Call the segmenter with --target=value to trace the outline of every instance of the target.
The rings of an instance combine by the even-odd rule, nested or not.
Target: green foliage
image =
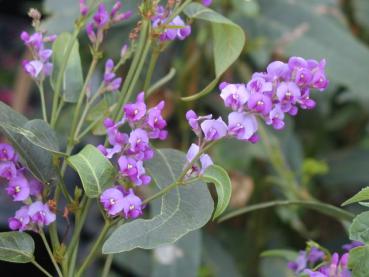
[[[350,239],[356,241],[360,241],[364,243],[369,244],[369,212],[363,212],[354,218],[349,230],[349,235]]]
[[[206,170],[201,178],[203,181],[214,184],[217,192],[217,196],[218,202],[214,214],[213,219],[215,219],[221,215],[226,209],[228,205],[231,198],[232,190],[231,180],[230,179],[227,172],[221,167],[217,165],[213,165],[206,169]]]
[[[59,147],[55,132],[45,123],[43,123],[39,120],[32,120],[30,121],[22,115],[12,109],[4,103],[0,102],[0,130],[11,142],[29,169],[37,178],[46,183],[56,178],[55,168],[53,166],[53,158],[51,152],[58,152]]]
[[[79,52],[79,45],[78,41],[75,41],[68,60],[66,66],[63,76],[62,83],[62,94],[65,101],[73,103],[77,102],[78,98],[83,86],[83,76],[82,69],[81,60]],[[53,70],[51,80],[53,87],[56,85],[62,66],[65,61],[66,57],[65,57],[69,41],[73,39],[72,33],[64,33],[60,34],[54,43],[52,48],[53,52],[52,60],[53,62]]]
[[[282,249],[275,249],[271,250],[264,251],[261,253],[261,257],[277,257],[282,258],[288,261],[292,261],[296,259],[298,255],[299,254],[295,251]]]
[[[167,244],[175,242],[189,232],[200,228],[206,224],[209,220],[213,211],[213,201],[209,192],[205,184],[201,182],[196,182],[183,186],[178,186],[170,191],[161,198],[161,212],[150,219],[138,219],[120,226],[112,233],[103,246],[103,254],[124,252],[137,248],[152,249]],[[148,172],[152,177],[157,187],[162,189],[176,181],[176,180],[183,170],[186,160],[185,154],[179,151],[171,149],[164,149],[162,150],[157,150],[155,157],[145,164]]]
[[[33,256],[35,246],[32,237],[26,233],[22,232],[4,232],[0,234],[0,260],[9,262],[18,263],[26,263],[30,262],[34,260],[34,254]]]
[[[369,187],[365,187],[367,188],[364,188],[352,197],[345,201],[342,205],[343,206],[348,205],[350,204],[359,202],[369,200]]]
[[[213,34],[213,54],[215,66],[215,79],[205,88],[202,91],[195,95],[183,98],[182,100],[190,101],[195,100],[209,93],[215,86],[224,72],[233,64],[242,52],[245,42],[245,35],[243,30],[239,26],[220,14],[198,3],[191,3],[185,8],[184,13],[192,19],[200,19],[211,23]]]
[[[114,178],[116,173],[115,169],[108,159],[106,159],[100,151],[94,146],[90,145],[86,145],[78,154],[71,156],[67,159],[68,163],[77,171],[81,179],[84,190],[86,194],[90,198],[95,198],[99,196],[105,188],[112,185],[114,181]]]
[[[369,276],[369,262],[368,264],[369,258],[369,245],[364,245],[366,246],[357,247],[351,250],[349,254],[349,258],[348,267],[352,270],[353,276],[358,277],[365,277]]]

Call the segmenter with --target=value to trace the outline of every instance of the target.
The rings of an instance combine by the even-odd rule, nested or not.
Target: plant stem
[[[157,47],[155,47],[152,51],[148,70],[146,75],[146,79],[145,79],[143,91],[146,93],[150,85],[152,77],[153,71],[154,73],[155,66],[159,57],[160,53],[160,49]]]
[[[176,72],[177,71],[173,68],[171,68],[169,72],[163,77],[155,83],[148,89],[145,92],[147,97],[149,96],[159,88],[168,82],[175,76]]]
[[[36,263],[38,262],[34,260],[30,262],[35,266],[42,272],[47,276],[49,277],[53,277],[49,272],[38,263]]]
[[[39,84],[37,83],[40,94],[42,110],[43,118],[46,123],[48,122],[47,115],[45,99],[44,89],[43,85],[43,81],[42,80]]]
[[[56,115],[58,104],[59,97],[61,92],[61,88],[64,74],[67,65],[75,42],[78,36],[80,29],[81,28],[76,28],[73,33],[71,39],[68,43],[66,50],[64,59],[60,69],[60,71],[57,77],[53,99],[52,109],[51,120],[51,127],[55,127],[55,126],[57,119]]]
[[[58,276],[63,277],[63,275],[53,255],[52,250],[51,250],[45,235],[43,229],[41,228],[39,228],[39,233],[41,237],[47,251],[54,266],[57,272]]]
[[[119,117],[121,108],[123,105],[126,98],[125,95],[126,95],[131,83],[140,60],[148,35],[149,22],[145,19],[143,22],[139,40],[138,45],[136,50],[126,78],[120,93],[121,97],[119,98],[118,103],[114,110],[112,114],[113,114],[112,118],[115,119]]]
[[[113,254],[109,254],[106,259],[103,270],[102,275],[102,277],[108,277],[110,270],[113,260]]]
[[[93,260],[95,257],[98,250],[101,246],[105,237],[108,232],[111,225],[110,226],[110,222],[106,221],[96,241],[89,252],[88,256],[86,258],[83,262],[76,275],[76,277],[81,277],[84,272]]]

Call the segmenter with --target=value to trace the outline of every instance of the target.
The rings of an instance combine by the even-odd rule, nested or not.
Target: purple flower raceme
[[[108,91],[118,91],[122,81],[122,78],[118,77],[116,77],[116,75],[114,72],[114,63],[112,59],[108,59],[105,64],[104,80],[105,90]]]
[[[135,103],[128,103],[124,105],[123,110],[124,114],[121,120],[116,122],[109,118],[104,119],[104,125],[106,129],[108,140],[111,146],[109,149],[100,144],[98,148],[107,158],[116,160],[118,169],[120,175],[129,185],[127,187],[147,185],[151,182],[151,177],[147,175],[143,162],[153,158],[154,152],[150,145],[150,140],[155,139],[164,140],[167,136],[166,128],[167,124],[162,114],[165,104],[163,100],[155,106],[150,108],[146,107],[144,91],[138,94]],[[142,202],[140,198],[134,194],[133,188],[125,191],[122,186],[108,189],[100,196],[100,201],[110,217],[120,214],[127,218],[135,218],[142,214]],[[124,133],[119,129],[127,123],[132,130],[128,133]]]
[[[18,231],[32,230],[36,231],[43,226],[48,225],[56,220],[56,215],[50,209],[48,205],[41,202],[43,189],[43,184],[31,176],[30,172],[20,164],[17,154],[12,146],[8,144],[0,144],[0,177],[4,178],[8,183],[5,190],[14,202],[23,202],[25,205],[18,210],[13,217],[9,218],[8,222],[10,230],[20,230]],[[35,203],[31,201],[36,200]]]
[[[311,109],[315,107],[315,101],[310,98],[310,89],[317,89],[322,91],[327,87],[329,82],[325,74],[325,59],[319,62],[314,60],[306,60],[300,57],[291,57],[287,63],[276,61],[268,65],[266,72],[262,72],[254,73],[251,80],[246,84],[231,84],[223,82],[219,87],[221,91],[220,95],[224,102],[225,106],[230,108],[235,112],[243,112],[252,117],[261,117],[267,124],[272,126],[278,130],[283,129],[284,125],[285,114],[296,115],[298,111],[298,106],[302,109]],[[229,126],[229,130],[236,138],[243,139],[249,135],[235,135],[237,128]],[[256,134],[255,124],[246,124],[247,128],[246,134],[252,133]],[[232,115],[231,119],[233,122],[237,115]],[[240,121],[241,116],[239,113],[237,117]]]
[[[31,35],[25,31],[23,31],[20,36],[25,45],[29,48],[33,58],[32,60],[24,60],[22,64],[23,64],[23,68],[28,75],[37,80],[41,80],[47,76],[51,75],[53,66],[50,60],[52,54],[52,50],[45,48],[45,43],[55,41],[56,37],[55,35],[45,36],[42,32],[37,32]]]
[[[288,263],[288,268],[294,272],[296,276],[323,277],[351,277],[351,273],[347,267],[348,261],[349,253],[345,253],[340,257],[338,253],[334,253],[333,255],[329,255],[320,249],[316,247],[309,247],[304,251],[300,251],[299,254],[295,260]]]
[[[156,15],[152,18],[152,22],[153,28],[157,28],[160,32],[160,41],[170,41],[178,39],[183,40],[191,34],[191,26],[186,24],[180,16],[174,17],[171,22],[168,23],[166,22],[172,12],[166,10],[163,6],[159,5],[156,11]],[[168,26],[170,28],[165,28]],[[167,26],[164,25],[167,24]]]
[[[122,5],[118,0],[111,9],[110,13],[107,9],[104,3],[100,3],[95,13],[92,18],[92,22],[88,23],[86,26],[86,30],[89,40],[95,45],[101,43],[104,37],[104,32],[112,26],[112,25],[128,19],[131,17],[132,13],[131,11],[123,12],[119,12],[122,6]],[[87,14],[89,9],[84,0],[80,0],[80,11],[83,16]]]

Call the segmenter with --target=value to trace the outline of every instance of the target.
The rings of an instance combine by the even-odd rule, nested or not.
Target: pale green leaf
[[[275,257],[282,258],[288,261],[292,261],[296,259],[298,255],[299,254],[295,251],[283,249],[275,249],[271,250],[264,251],[261,253],[261,257]]]
[[[114,181],[115,169],[108,159],[95,147],[92,145],[87,145],[77,154],[69,157],[67,161],[77,172],[81,179],[84,190],[87,196],[91,198],[95,198],[99,196],[105,188],[112,185]]]
[[[369,200],[369,187],[365,187],[367,188],[364,188],[359,192],[349,199],[345,201],[342,205],[343,206],[350,204],[364,201]]]
[[[73,103],[77,102],[78,98],[83,86],[83,76],[82,69],[81,60],[79,52],[79,45],[78,40],[76,40],[71,51],[64,73],[62,77],[62,94],[65,101]],[[70,41],[74,37],[69,33],[63,33],[58,36],[52,47],[53,53],[52,59],[53,63],[53,70],[51,78],[52,83],[55,88],[59,74],[61,70],[62,65],[66,58],[66,51]]]
[[[221,167],[217,165],[213,165],[208,167],[201,178],[204,181],[209,183],[209,182],[214,184],[217,192],[217,199],[218,199],[216,207],[213,218],[214,219],[220,216],[224,212],[228,205],[231,198],[232,190],[231,180],[230,179],[227,172]]]
[[[189,232],[200,228],[206,224],[209,220],[213,211],[213,201],[206,185],[201,182],[195,182],[184,186],[176,187],[164,195],[161,199],[161,206],[160,213],[150,219],[138,219],[120,226],[112,233],[103,246],[103,253],[107,254],[128,251],[137,248],[152,249],[167,244],[174,243],[179,239]],[[165,149],[161,150],[157,150],[154,158],[146,163],[145,167],[158,188],[162,189],[176,181],[176,180],[183,170],[186,162],[185,154],[179,151],[171,149]]]
[[[349,229],[349,235],[350,239],[356,241],[360,241],[364,243],[369,244],[369,212],[364,212],[355,217]]]
[[[358,277],[365,277],[369,276],[369,262],[368,264],[369,258],[369,245],[364,245],[366,246],[362,246],[354,248],[349,252],[349,259],[348,266],[352,271],[353,276]]]
[[[9,262],[18,263],[26,263],[30,262],[35,259],[33,254],[35,246],[32,237],[26,233],[22,232],[4,232],[0,234],[0,260]]]

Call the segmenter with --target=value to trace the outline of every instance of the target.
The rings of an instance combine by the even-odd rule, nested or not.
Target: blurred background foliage
[[[232,178],[233,194],[229,210],[257,203],[290,197],[284,186],[275,183],[288,181],[279,177],[269,148],[280,149],[282,169],[295,177],[299,191],[307,191],[315,198],[337,206],[369,182],[369,0],[214,0],[211,8],[224,15],[241,26],[246,34],[246,45],[239,59],[223,76],[222,80],[229,82],[247,82],[254,71],[263,71],[271,60],[285,60],[290,56],[319,59],[326,58],[330,86],[327,92],[312,94],[319,105],[312,111],[300,111],[296,117],[288,121],[284,130],[279,132],[266,129],[268,140],[263,139],[256,145],[242,143],[235,140],[227,140],[218,145],[211,153],[215,161],[228,170]],[[150,251],[136,250],[115,256],[111,276],[168,276],[261,276],[265,277],[289,276],[285,260],[272,258],[260,258],[260,253],[266,249],[285,248],[296,251],[303,248],[306,240],[312,239],[332,250],[340,250],[340,245],[348,242],[345,226],[333,219],[319,213],[292,206],[288,207],[267,209],[246,214],[220,224],[210,223],[202,230],[191,233],[176,243]],[[181,102],[180,97],[192,95],[207,85],[214,76],[211,33],[210,27],[206,22],[194,21],[191,37],[182,42],[175,42],[160,57],[153,79],[158,80],[174,68],[176,73],[173,79],[151,97],[150,102],[155,103],[162,99],[167,101],[166,116],[169,121],[170,139],[158,146],[187,149],[193,138],[185,120],[185,111],[190,108],[202,113],[227,114],[217,90],[196,102]],[[21,30],[30,28],[26,14],[30,7],[40,8],[45,16],[45,27],[51,33],[73,30],[73,20],[78,14],[78,0],[16,1],[0,0],[0,99],[11,104],[17,109],[33,117],[39,117],[41,113],[36,92],[30,80],[22,73],[19,66],[23,57],[28,55],[18,39]],[[129,43],[128,35],[135,26],[138,16],[110,31],[104,46],[104,57],[118,58],[121,45]],[[1,195],[2,206],[0,218],[3,225],[14,210],[8,200]],[[89,223],[81,240],[91,239],[99,222],[91,211]],[[80,43],[82,61],[86,66],[90,62],[89,50],[86,37],[81,36]],[[70,114],[66,108],[59,129],[68,128]],[[133,9],[138,3],[134,0],[122,0],[125,9]],[[24,267],[3,264],[5,268],[12,268],[13,272],[28,270]],[[99,137],[89,137],[88,142],[98,143]],[[89,274],[98,277],[98,269],[92,269]],[[120,74],[124,77],[128,69],[125,65]],[[98,72],[95,77],[95,84],[102,78]],[[43,253],[39,253],[41,260],[47,261]],[[75,180],[70,176],[72,188]],[[139,83],[138,91],[144,84]]]

